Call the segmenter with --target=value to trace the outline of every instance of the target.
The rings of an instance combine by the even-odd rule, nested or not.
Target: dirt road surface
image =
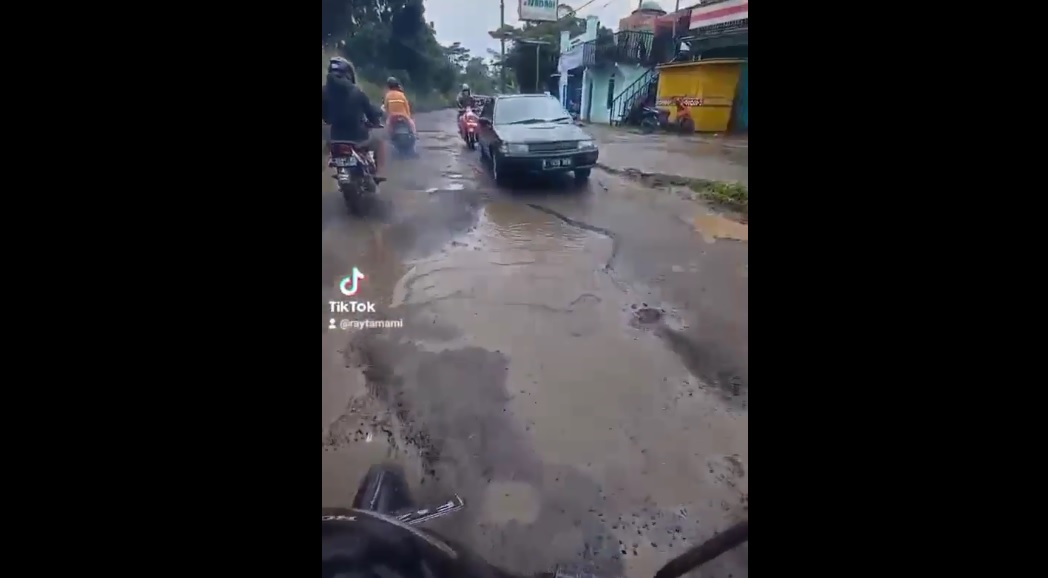
[[[643,173],[678,176],[687,178],[736,182],[748,185],[748,139],[744,137],[696,134],[688,135],[673,134],[660,131],[653,134],[641,134],[638,130],[629,128],[614,128],[603,125],[588,125],[587,129],[601,145],[600,165],[613,171],[637,170]]]
[[[378,216],[364,219],[349,217],[327,171],[322,173],[322,389],[323,507],[348,506],[358,481],[370,465],[387,460],[403,465],[419,501],[460,494],[468,505],[464,511],[437,522],[436,529],[470,545],[491,562],[521,573],[549,570],[554,563],[587,561],[603,572],[648,578],[666,561],[746,515],[748,506],[747,228],[718,216],[697,203],[597,170],[581,188],[569,178],[540,181],[509,191],[495,186],[476,152],[469,151],[455,134],[454,110],[418,115],[419,158],[395,160],[381,192],[390,203]],[[355,266],[366,275],[354,299],[375,302],[374,313],[331,313],[329,301],[349,301],[336,286]],[[740,578],[748,576],[745,545],[708,565],[698,575]],[[404,320],[401,328],[329,329],[330,320]]]

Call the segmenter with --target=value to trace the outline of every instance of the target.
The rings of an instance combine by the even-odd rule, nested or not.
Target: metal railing
[[[631,112],[636,108],[642,106],[649,96],[653,96],[653,90],[657,85],[659,73],[652,67],[640,77],[621,91],[613,100],[609,119],[613,124],[620,125],[627,123]]]
[[[625,31],[602,37],[584,43],[583,66],[594,67],[613,65],[618,63],[645,66],[653,66],[663,61],[663,55],[653,49],[655,35],[649,32],[635,31]]]

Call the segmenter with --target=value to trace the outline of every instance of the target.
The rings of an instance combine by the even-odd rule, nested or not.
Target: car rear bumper
[[[579,169],[589,169],[596,165],[599,154],[598,149],[582,150],[565,153],[555,153],[520,155],[504,155],[500,157],[501,163],[500,170],[509,171],[516,173],[533,173],[537,174],[546,173],[564,172]],[[544,161],[549,160],[571,158],[571,165],[566,167],[558,167],[548,168],[544,167]]]

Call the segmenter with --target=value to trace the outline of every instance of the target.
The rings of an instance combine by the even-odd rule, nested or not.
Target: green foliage
[[[540,92],[548,90],[556,94],[556,81],[550,78],[556,72],[559,57],[561,32],[567,31],[570,37],[575,37],[586,32],[586,19],[568,16],[556,22],[526,23],[518,29],[508,25],[492,33],[493,38],[503,35],[513,40],[507,50],[505,65],[524,92]],[[597,33],[597,43],[614,43],[612,30],[599,26]],[[536,64],[538,68],[538,83],[536,87]],[[536,47],[533,41],[544,42]]]
[[[744,185],[734,182],[710,181],[696,181],[689,182],[689,187],[703,197],[719,203],[748,215],[748,190]]]
[[[354,63],[359,76],[358,82],[372,98],[381,99],[388,76],[397,76],[411,101],[413,110],[421,111],[447,107],[452,103],[462,82],[476,85],[475,91],[493,87],[491,71],[481,58],[472,57],[458,42],[444,48],[436,41],[433,23],[426,21],[423,0],[322,0],[322,43],[326,59],[337,51]]]

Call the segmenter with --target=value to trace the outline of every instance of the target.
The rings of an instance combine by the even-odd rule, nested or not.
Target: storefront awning
[[[584,63],[585,43],[581,43],[561,54],[558,64],[558,72],[565,73],[573,69],[581,67]]]

